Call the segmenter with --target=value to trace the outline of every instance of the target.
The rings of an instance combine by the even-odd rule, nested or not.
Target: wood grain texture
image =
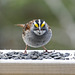
[[[29,64],[24,63],[26,64],[22,63],[1,63],[0,66],[0,74],[36,74],[34,75],[41,74],[48,74],[46,75],[50,74],[55,75],[53,74],[57,75],[61,74],[59,75],[64,75],[69,74],[70,75],[75,74],[75,64],[52,64],[46,63],[48,64],[41,64],[43,63],[39,64],[34,64],[36,63],[31,64],[27,63]]]

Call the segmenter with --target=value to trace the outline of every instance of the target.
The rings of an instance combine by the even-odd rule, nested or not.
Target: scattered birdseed
[[[22,52],[17,52],[14,51],[6,53],[0,52],[0,59],[7,59],[5,60],[9,59],[20,60],[24,59],[23,60],[33,59],[31,60],[38,60],[49,59],[60,60],[58,59],[63,60],[71,60],[69,59],[70,53],[66,53],[56,52],[55,51],[51,52],[43,52],[33,51],[26,54],[25,54]],[[74,57],[73,56],[73,58],[74,58]]]

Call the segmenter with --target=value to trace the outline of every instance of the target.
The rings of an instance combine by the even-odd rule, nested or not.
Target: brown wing
[[[32,21],[30,21],[27,23],[26,23],[24,27],[25,31],[28,30],[30,30],[30,28],[32,24],[34,21],[33,19]]]
[[[25,31],[28,30],[30,30],[30,28],[32,24],[36,19],[33,20],[28,22],[29,23],[23,24],[17,24],[17,26],[23,27],[23,33],[25,36]]]
[[[30,30],[30,28],[32,24],[35,20],[31,20],[33,21],[30,21],[24,25],[23,29],[23,33],[25,36],[25,31]]]

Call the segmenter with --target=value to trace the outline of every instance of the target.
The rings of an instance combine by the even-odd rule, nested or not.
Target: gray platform
[[[7,75],[5,74],[10,75],[24,75],[22,74],[27,75],[75,75],[75,60],[71,58],[74,56],[75,50],[60,50],[60,52],[64,53],[65,52],[69,52],[73,55],[70,56],[70,60],[54,60],[52,59],[48,60],[50,59],[36,60],[16,60],[10,59],[8,60],[0,59],[0,75]],[[10,51],[11,53],[12,50],[0,50],[1,51],[5,53]],[[15,51],[22,51],[22,52],[25,50],[13,50]],[[29,52],[32,50],[27,51]],[[57,51],[56,49],[57,53],[59,50]]]

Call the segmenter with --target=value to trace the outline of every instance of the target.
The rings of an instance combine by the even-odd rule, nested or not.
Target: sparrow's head
[[[38,20],[34,20],[33,24],[32,29],[35,34],[40,36],[41,35],[45,34],[48,30],[48,27],[46,22],[40,19],[36,19]]]

